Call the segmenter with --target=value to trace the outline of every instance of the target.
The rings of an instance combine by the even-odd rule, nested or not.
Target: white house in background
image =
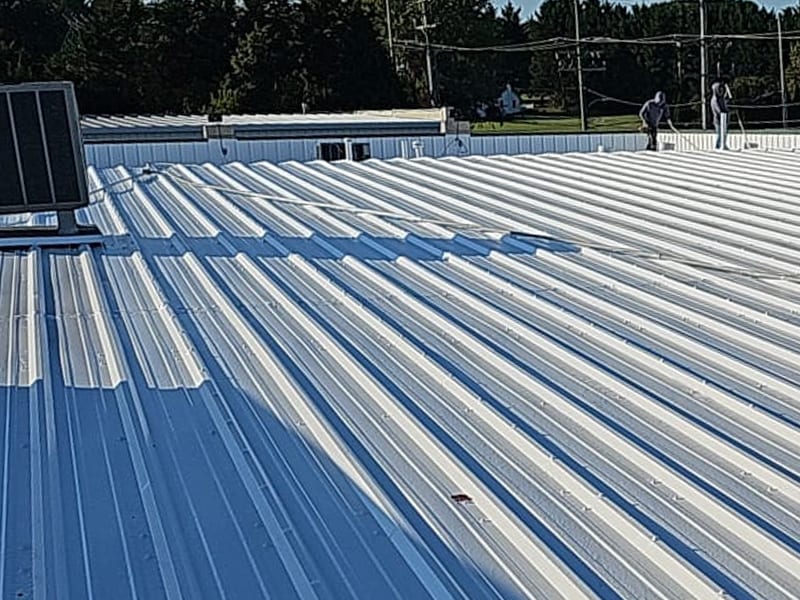
[[[508,83],[498,99],[498,105],[504,115],[513,115],[522,112],[522,106],[520,97],[512,88]]]

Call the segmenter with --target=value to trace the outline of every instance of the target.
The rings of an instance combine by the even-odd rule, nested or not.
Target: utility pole
[[[787,126],[787,111],[785,85],[785,77],[783,51],[782,44],[782,31],[780,13],[776,12],[777,23],[778,43],[780,75],[782,114],[782,125],[785,130]]]
[[[583,76],[581,50],[580,39],[580,11],[579,0],[574,0],[575,35],[576,51],[576,60],[578,87],[578,93],[580,110],[581,130],[583,132],[587,131],[587,122],[585,109],[584,96]]]
[[[435,106],[434,85],[430,41],[428,33],[428,29],[436,28],[436,24],[428,24],[427,15],[426,0],[420,0],[420,4],[422,9],[422,25],[414,28],[421,31],[425,39],[425,49],[427,76],[428,90],[431,106]]]
[[[707,86],[706,81],[706,54],[705,31],[705,13],[704,0],[699,0],[700,18],[700,70],[701,104],[701,126],[704,131],[707,127],[707,119],[706,90]]]
[[[385,0],[386,22],[387,33],[388,41],[388,45],[389,53],[393,68],[397,69],[394,55],[393,40],[392,32],[391,19],[390,5],[389,0]]]

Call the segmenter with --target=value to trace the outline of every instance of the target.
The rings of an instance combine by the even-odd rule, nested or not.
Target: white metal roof
[[[419,136],[397,135],[386,137],[354,137],[354,142],[368,144],[371,157],[383,159],[415,156],[414,143],[420,143],[423,156],[434,158],[449,156],[461,157],[471,155],[564,153],[575,152],[594,152],[601,148],[605,151],[634,151],[645,148],[647,141],[643,134],[636,133],[600,134],[510,135],[465,135],[455,134]],[[251,162],[266,161],[276,163],[290,161],[310,162],[318,157],[320,144],[333,141],[328,137],[294,139],[280,138],[255,140],[251,139],[212,139],[194,142],[155,142],[92,143],[83,145],[87,163],[97,168],[106,168],[121,165],[132,167],[150,162],[209,163],[220,165],[233,162]],[[713,147],[713,134],[709,134],[708,150]]]
[[[206,127],[226,127],[226,135],[240,139],[284,139],[329,136],[434,135],[444,133],[445,109],[398,110],[364,111],[352,113],[269,114],[223,115],[218,123],[211,123],[207,115],[88,115],[81,118],[81,126],[84,140],[88,143],[129,143],[149,141],[171,142],[180,141],[200,141],[208,138]]]
[[[367,111],[352,113],[269,114],[249,114],[221,115],[221,122],[225,124],[254,124],[295,123],[306,124],[322,122],[352,123],[358,122],[409,121],[428,120],[437,122],[441,120],[440,111],[418,110],[396,111]],[[82,118],[82,125],[86,128],[157,126],[203,125],[208,123],[208,115],[87,115]]]
[[[276,137],[269,139],[199,139],[195,141],[137,141],[118,142],[96,140],[83,146],[87,164],[100,168],[108,168],[122,164],[131,167],[149,162],[212,163],[220,165],[232,162],[246,162],[267,161],[276,163],[295,160],[306,162],[317,159],[320,144],[331,141],[329,132],[327,137],[306,137],[298,138]],[[646,135],[639,133],[590,133],[586,134],[514,135],[469,135],[457,134],[412,136],[404,135],[354,137],[357,142],[368,143],[372,158],[387,159],[414,156],[413,142],[421,142],[423,154],[428,157],[439,158],[446,156],[460,157],[474,155],[563,153],[604,151],[609,152],[643,150],[647,145]],[[729,134],[729,146],[737,151],[747,146],[761,150],[792,150],[800,147],[800,136],[787,132],[751,133],[745,136],[737,133]],[[715,133],[676,133],[664,132],[658,136],[668,147],[681,151],[713,150],[715,142]]]
[[[800,237],[800,172],[796,156],[778,153],[616,154],[344,162],[161,167],[168,174],[142,175],[121,168],[90,172],[91,187],[110,186],[83,215],[107,235],[105,247],[0,252],[0,385],[0,596],[102,598],[420,598],[424,597],[659,598],[791,598],[800,590]]]

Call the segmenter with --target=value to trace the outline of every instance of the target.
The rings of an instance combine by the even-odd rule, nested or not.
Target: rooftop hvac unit
[[[79,127],[79,116],[73,86],[69,81],[0,86],[0,214],[55,211],[58,218],[58,228],[37,229],[18,227],[1,229],[0,234],[1,239],[41,236],[97,234],[97,229],[77,226],[74,211],[89,204],[85,165]]]

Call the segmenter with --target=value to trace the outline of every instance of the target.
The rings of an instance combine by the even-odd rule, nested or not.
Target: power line
[[[730,107],[733,108],[749,110],[762,109],[770,109],[786,107],[793,107],[800,106],[800,102],[794,102],[790,103],[784,103],[762,104],[752,104],[748,105],[736,104],[729,104]],[[773,95],[779,92],[772,92]]]
[[[488,46],[482,47],[470,47],[433,43],[429,44],[430,48],[440,51],[470,53],[489,52],[525,52],[541,50],[548,50],[570,48],[576,46],[574,40],[568,40],[564,38],[555,38],[539,42],[533,42],[521,44]],[[395,42],[395,46],[400,46],[411,49],[424,50],[426,45],[417,41],[409,40],[400,40]]]
[[[615,103],[628,106],[641,106],[643,101],[632,100],[628,100],[608,95],[590,88],[585,88],[586,92],[596,97],[596,101],[602,101]],[[736,104],[730,103],[728,106],[733,109],[747,110],[774,109],[785,107],[796,107],[800,106],[800,102],[793,102],[789,103],[757,104]],[[696,106],[700,104],[700,100],[695,101],[675,104],[670,104],[670,108],[686,108]],[[765,94],[765,97],[779,93],[776,90]],[[759,121],[753,123],[775,123],[772,121]]]
[[[574,39],[559,37],[522,43],[493,45],[487,46],[466,46],[438,43],[432,43],[428,46],[436,51],[445,52],[479,53],[484,52],[529,52],[575,48],[576,44]],[[581,44],[608,45],[674,46],[678,44],[686,45],[697,44],[701,43],[701,36],[688,34],[668,34],[664,35],[636,38],[620,38],[601,36],[581,37]],[[775,32],[765,32],[761,33],[733,34],[711,34],[702,36],[702,40],[707,42],[722,41],[776,41],[779,35]],[[427,45],[413,40],[397,40],[394,45],[410,49],[424,50]],[[785,41],[795,41],[800,40],[800,30],[782,32],[781,38]]]
[[[640,107],[642,105],[642,101],[627,100],[607,95],[592,89],[586,88],[587,92],[597,97],[597,101],[613,102],[624,105]],[[700,100],[691,102],[675,104],[670,104],[670,108],[679,108],[690,107],[699,105],[702,102]]]

